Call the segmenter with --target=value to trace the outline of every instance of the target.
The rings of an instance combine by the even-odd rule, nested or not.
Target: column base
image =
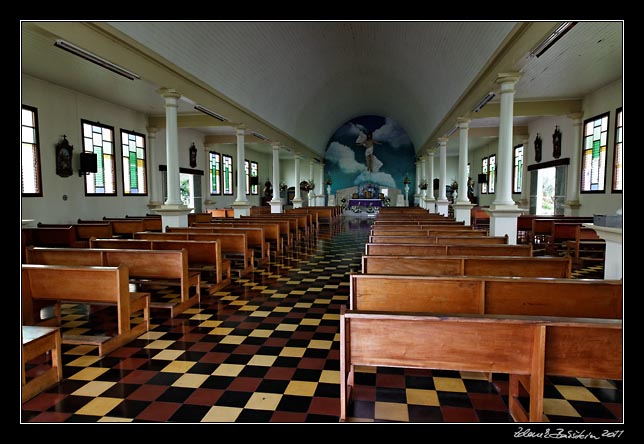
[[[622,229],[620,228],[599,226],[591,223],[582,225],[594,229],[598,236],[606,241],[606,245],[604,263],[604,279],[617,280],[622,279],[623,255],[623,242]]]
[[[282,213],[282,201],[280,200],[275,201],[271,200],[269,203],[271,207],[271,213]]]
[[[242,216],[249,216],[250,214],[250,208],[251,206],[248,201],[235,201],[231,206],[233,207],[234,213],[234,218],[239,218]]]
[[[405,205],[405,200],[403,195],[401,194],[399,194],[396,199],[396,203],[395,206],[398,207],[404,207]]]
[[[571,201],[565,201],[564,204],[564,215],[567,216],[579,216],[579,210],[581,206],[581,204],[578,200],[575,200]]]
[[[211,200],[205,200],[203,204],[205,208],[211,209],[209,208],[215,208],[216,202],[217,201]]]
[[[188,227],[188,214],[192,212],[195,208],[190,208],[182,204],[179,205],[175,204],[164,204],[153,210],[155,214],[160,214],[162,218],[162,228],[165,233],[165,227]]]
[[[295,198],[295,199],[292,200],[292,204],[293,208],[301,208],[304,200]]]
[[[428,199],[425,199],[425,207],[431,215],[436,213],[436,200],[432,198]]]
[[[496,205],[496,206],[484,209],[490,216],[490,223],[489,236],[508,236],[508,244],[515,245],[517,244],[516,238],[517,236],[517,220],[520,215],[525,213],[527,209],[522,209],[512,205]]]
[[[327,206],[336,206],[336,200],[335,195],[329,195],[328,197],[328,201]]]
[[[474,204],[467,202],[457,202],[452,205],[454,211],[455,221],[464,221],[464,225],[471,226],[471,210]]]
[[[162,203],[158,201],[149,201],[149,202],[147,205],[147,206],[149,210],[153,210],[161,207],[162,205]]]
[[[438,199],[436,202],[436,213],[444,216],[447,217],[449,213],[449,200],[445,199]]]

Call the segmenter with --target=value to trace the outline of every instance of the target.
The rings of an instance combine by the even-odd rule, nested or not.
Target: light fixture
[[[261,134],[257,132],[251,132],[252,135],[260,139],[265,141],[269,139],[267,138]]]
[[[493,92],[489,92],[485,97],[481,99],[481,100],[472,110],[472,112],[478,112],[491,100],[495,97],[495,93]]]
[[[542,41],[530,52],[530,56],[535,57],[539,57],[544,53],[571,29],[578,23],[576,22],[564,22],[559,26],[547,37]]]
[[[446,137],[450,137],[458,128],[457,124],[456,126],[453,127],[446,135]]]
[[[199,111],[212,117],[220,121],[224,122],[228,121],[228,119],[198,104],[194,106],[194,109]]]
[[[57,39],[53,45],[89,61],[131,80],[140,79],[140,76],[126,69],[115,64],[92,53],[61,39]]]

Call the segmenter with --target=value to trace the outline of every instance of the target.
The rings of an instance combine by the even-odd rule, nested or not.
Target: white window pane
[[[31,111],[26,109],[22,109],[22,111],[21,124],[24,125],[33,127],[35,126],[34,121],[34,113]]]
[[[22,130],[22,142],[30,143],[34,143],[35,142],[34,137],[34,132],[32,128],[30,127],[24,127],[23,125]]]

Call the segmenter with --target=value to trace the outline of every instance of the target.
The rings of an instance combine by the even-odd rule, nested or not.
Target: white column
[[[292,202],[293,202],[293,208],[298,208],[302,207],[302,200],[300,196],[300,161],[303,156],[296,154],[294,156],[294,164],[295,184],[294,188],[295,192],[294,198]]]
[[[148,208],[151,209],[157,208],[161,206],[161,202],[158,198],[159,193],[158,186],[158,180],[159,174],[156,150],[156,137],[158,128],[152,126],[146,127],[148,135],[147,154],[147,159],[149,175],[149,199]]]
[[[324,186],[325,188],[324,171],[324,164],[325,163],[321,162],[317,165],[319,166],[318,177],[318,185],[315,187],[319,189],[318,190],[316,201],[316,206],[325,206],[325,193]]]
[[[167,198],[164,204],[166,206],[185,207],[182,202],[180,196],[180,181],[179,162],[178,139],[177,110],[177,102],[181,95],[176,91],[172,89],[163,88],[158,91],[165,100],[166,122],[166,138],[167,188]]]
[[[238,218],[243,215],[245,216],[250,215],[250,205],[247,199],[246,194],[245,156],[245,125],[241,125],[237,127],[236,135],[237,137],[237,148],[236,152],[237,158],[237,197],[232,206],[234,210],[234,217]]]
[[[524,210],[518,208],[512,198],[512,170],[513,114],[514,86],[520,77],[520,73],[500,73],[495,81],[500,84],[500,113],[499,142],[496,167],[497,175],[496,198],[487,211],[490,215],[490,228],[489,232],[491,236],[508,236],[508,244],[516,244],[517,224],[517,218]]]
[[[525,136],[527,137],[522,141],[523,147],[523,161],[522,172],[521,195],[519,207],[529,209],[529,173],[527,168],[528,166],[529,142],[529,136]]]
[[[515,91],[514,86],[521,76],[517,73],[499,74],[496,82],[500,84],[500,116],[498,150],[496,172],[497,178],[496,191],[496,198],[492,205],[494,207],[504,207],[517,208],[512,198],[512,171],[513,167],[512,162],[513,124],[513,104]]]
[[[282,202],[279,194],[280,172],[279,154],[280,146],[279,142],[274,142],[271,144],[272,148],[272,155],[273,177],[272,179],[273,183],[273,196],[270,202],[271,208],[271,213],[282,213]]]
[[[436,213],[436,204],[433,186],[434,174],[434,157],[435,149],[431,148],[427,150],[427,165],[426,163],[427,171],[427,178],[428,188],[426,198],[426,209],[428,209],[429,213]]]
[[[454,210],[454,216],[457,221],[464,221],[464,225],[471,226],[471,209],[474,205],[469,200],[467,190],[468,176],[467,172],[468,156],[468,137],[470,119],[460,117],[456,119],[459,130],[459,148],[458,193],[456,202],[453,206]]]
[[[582,124],[583,113],[574,113],[567,116],[573,121],[572,130],[572,146],[570,159],[570,163],[568,169],[568,175],[566,187],[566,201],[564,205],[565,216],[579,216],[579,209],[581,205],[579,201],[580,177],[580,172],[581,166],[579,156],[581,150]]]
[[[439,176],[439,188],[437,206],[437,213],[447,216],[448,214],[448,208],[449,202],[446,195],[446,153],[448,138],[446,137],[438,137],[440,159]]]

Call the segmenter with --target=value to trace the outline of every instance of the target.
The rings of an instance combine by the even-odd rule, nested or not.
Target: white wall
[[[103,218],[103,216],[122,217],[126,214],[135,215],[146,214],[149,196],[123,197],[122,172],[117,156],[117,196],[99,196],[85,197],[84,178],[78,176],[79,154],[82,150],[81,127],[81,118],[113,126],[115,134],[115,153],[120,157],[120,128],[146,134],[147,117],[143,114],[108,102],[48,83],[26,75],[22,75],[22,103],[38,108],[38,118],[41,166],[43,197],[26,197],[21,199],[21,218],[46,223],[74,223],[78,218],[87,219]],[[73,175],[68,177],[57,176],[55,172],[55,146],[64,134],[73,148]]]

